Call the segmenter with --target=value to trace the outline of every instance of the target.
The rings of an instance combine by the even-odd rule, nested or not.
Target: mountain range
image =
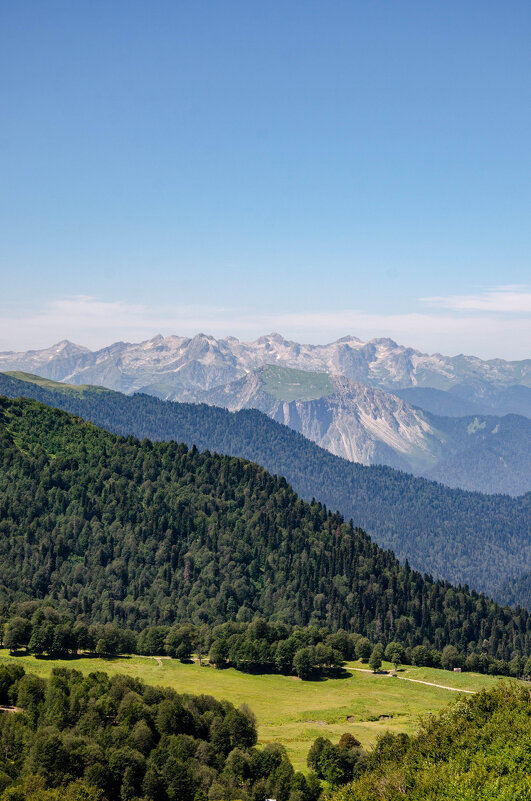
[[[65,341],[45,350],[0,354],[0,368],[35,372],[44,377],[71,384],[98,384],[131,394],[138,391],[169,399],[223,406],[230,409],[256,408],[289,426],[336,455],[365,464],[385,464],[457,487],[491,493],[523,494],[531,488],[531,361],[511,362],[500,360],[484,361],[471,356],[426,355],[383,338],[365,342],[350,336],[327,345],[302,345],[272,334],[247,343],[230,336],[220,341],[200,333],[193,338],[157,336],[139,344],[119,342],[95,352]]]
[[[379,545],[393,550],[399,558],[428,573],[487,592],[499,600],[531,606],[530,583],[521,577],[531,570],[530,493],[514,499],[506,495],[488,495],[454,489],[383,466],[364,466],[335,456],[286,426],[253,409],[233,413],[215,406],[162,401],[152,396],[137,394],[130,396],[103,388],[60,383],[34,376],[0,375],[0,394],[10,397],[28,397],[65,410],[118,434],[154,440],[174,440],[201,449],[242,457],[262,465],[273,474],[284,476],[304,500],[316,498],[366,530]]]
[[[218,340],[202,333],[191,338],[175,336],[158,336],[137,344],[119,342],[95,351],[64,341],[44,350],[33,350],[22,353],[0,352],[0,371],[20,370],[75,384],[97,384],[128,393],[143,391],[166,399],[188,400],[187,390],[208,390],[242,378],[249,371],[270,364],[307,371],[340,375],[358,382],[389,390],[429,388],[452,393],[449,406],[457,401],[477,404],[471,413],[477,413],[480,405],[484,414],[523,413],[524,408],[531,409],[531,360],[509,362],[499,359],[485,361],[473,356],[461,355],[450,357],[439,354],[428,355],[381,337],[365,342],[351,335],[326,345],[299,344],[274,333],[250,342],[241,342],[233,336]],[[511,394],[504,400],[505,390],[515,386],[523,387],[516,400]],[[411,395],[407,402],[416,403]]]

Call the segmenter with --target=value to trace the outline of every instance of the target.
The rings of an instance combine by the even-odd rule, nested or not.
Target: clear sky
[[[54,2],[17,0],[0,6],[0,350],[45,347],[65,337],[94,348],[120,339],[138,341],[159,333],[232,335],[248,339],[273,330],[298,341],[327,342],[349,333],[364,338],[386,335],[423,350],[518,358],[531,357],[531,3],[487,0],[243,1],[94,0]]]

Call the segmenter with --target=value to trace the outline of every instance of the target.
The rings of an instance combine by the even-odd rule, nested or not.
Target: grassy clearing
[[[82,395],[89,393],[102,393],[111,391],[104,387],[88,385],[84,384],[80,385],[66,384],[49,379],[33,374],[20,371],[8,371],[4,374],[11,377],[28,383],[32,383],[46,389],[57,391],[67,395],[69,394]]]
[[[295,400],[314,400],[329,395],[334,391],[328,375],[323,373],[308,372],[290,368],[279,367],[275,365],[267,365],[261,372],[265,390],[279,400],[289,402]]]
[[[480,674],[466,672],[462,673],[456,673],[449,671],[424,667],[406,666],[400,666],[398,670],[398,677],[428,682],[453,688],[457,690],[478,691],[484,688],[488,688],[498,681],[496,677]],[[359,661],[353,661],[346,664],[346,668],[369,670],[367,663]],[[381,671],[394,671],[393,665],[383,661]]]
[[[138,657],[109,658],[79,658],[68,660],[37,659],[32,656],[12,657],[7,650],[0,649],[0,664],[7,661],[21,663],[26,670],[47,677],[55,665],[66,665],[85,673],[102,670],[111,674],[122,673],[140,678],[148,684],[170,686],[181,692],[196,694],[203,693],[226,699],[236,704],[248,703],[257,716],[260,744],[277,741],[285,745],[295,768],[305,770],[307,753],[315,737],[324,736],[336,742],[344,731],[349,731],[367,747],[374,743],[377,735],[385,730],[412,733],[416,730],[419,716],[437,711],[457,696],[455,692],[392,678],[388,676],[354,671],[345,673],[345,678],[302,683],[298,678],[275,675],[249,675],[230,669],[220,671],[210,667],[200,667],[197,663],[184,665],[175,660]],[[474,674],[457,674],[425,668],[407,668],[406,676],[462,689],[477,690],[494,684],[498,679]],[[353,662],[348,666],[367,668],[363,663]]]

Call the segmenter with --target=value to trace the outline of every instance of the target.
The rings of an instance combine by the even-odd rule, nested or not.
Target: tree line
[[[111,624],[91,624],[81,616],[76,621],[43,602],[33,601],[15,605],[16,614],[0,625],[0,642],[13,653],[25,650],[37,656],[47,655],[56,658],[67,658],[81,652],[103,656],[122,654],[137,654],[149,656],[168,656],[188,663],[194,654],[201,664],[210,664],[219,669],[232,667],[243,672],[293,674],[304,680],[336,675],[348,660],[359,659],[367,663],[375,671],[379,670],[384,659],[394,664],[396,670],[401,664],[468,671],[519,678],[531,676],[531,659],[514,653],[509,661],[498,659],[489,652],[489,642],[485,641],[480,652],[460,653],[453,645],[447,645],[440,651],[421,645],[406,648],[396,641],[374,643],[360,634],[340,630],[333,632],[326,628],[293,626],[257,618],[249,623],[228,622],[217,626],[184,624],[147,627],[139,633]]]

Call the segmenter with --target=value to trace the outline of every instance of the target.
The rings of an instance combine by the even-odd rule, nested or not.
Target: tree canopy
[[[406,801],[424,801],[431,798],[440,801],[527,801],[531,796],[531,694],[529,688],[522,685],[504,683],[492,689],[482,691],[471,697],[461,698],[437,715],[428,716],[417,735],[411,738],[404,734],[394,735],[388,732],[381,736],[365,761],[365,772],[350,784],[329,796],[329,801],[395,801],[400,798]]]
[[[302,792],[304,801],[316,801],[320,791],[318,782],[295,772],[282,746],[273,743],[260,750],[256,749],[255,717],[246,706],[235,708],[231,703],[203,695],[195,696],[176,693],[173,689],[148,686],[131,677],[95,672],[86,676],[75,670],[55,668],[47,681],[25,672],[17,665],[0,666],[0,694],[21,709],[16,714],[0,712],[0,801],[186,801],[233,798],[251,801],[268,796],[287,801],[295,789]]]

